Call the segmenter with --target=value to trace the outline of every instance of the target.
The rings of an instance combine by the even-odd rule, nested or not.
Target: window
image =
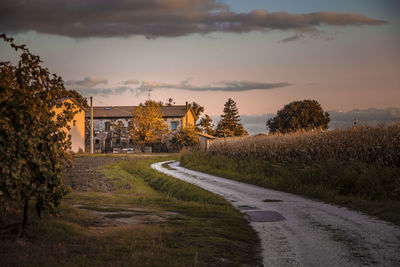
[[[95,143],[98,144],[100,143],[100,140],[99,139],[95,139]]]
[[[76,120],[73,120],[73,126],[76,126]]]
[[[172,123],[171,121],[171,126],[172,130],[177,130],[177,123],[178,122],[174,121]]]
[[[120,144],[120,139],[118,137],[116,140],[116,144]]]
[[[108,132],[110,131],[110,126],[111,126],[110,122],[105,122],[105,131]]]

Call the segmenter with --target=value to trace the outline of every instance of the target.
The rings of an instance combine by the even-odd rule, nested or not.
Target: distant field
[[[301,133],[293,134],[220,139],[213,142],[208,153],[196,151],[182,153],[180,158],[181,166],[265,187],[298,194],[353,208],[395,223],[400,225],[400,123],[389,126],[370,127],[366,126],[353,129],[332,131],[320,133]]]
[[[32,206],[31,215],[31,222],[28,226],[26,238],[16,238],[15,233],[21,216],[17,213],[1,211],[0,222],[0,266],[83,266],[239,266],[243,265],[260,266],[258,237],[242,214],[221,198],[202,189],[161,174],[149,168],[150,164],[162,160],[177,159],[176,155],[160,157],[118,156],[104,157],[98,156],[80,156],[75,158],[75,167],[65,175],[66,184],[74,190],[63,200],[58,217],[45,214],[41,219],[37,219]]]

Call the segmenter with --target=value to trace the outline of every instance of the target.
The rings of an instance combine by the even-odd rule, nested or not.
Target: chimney
[[[188,108],[188,102],[186,100],[186,111]]]

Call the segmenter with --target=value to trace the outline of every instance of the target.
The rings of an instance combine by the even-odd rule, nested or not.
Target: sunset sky
[[[227,99],[231,98],[236,101],[244,123],[252,133],[265,131],[265,119],[292,100],[315,99],[336,118],[344,117],[348,120],[364,116],[372,121],[400,121],[400,0],[340,0],[332,1],[310,0],[143,0],[130,1],[124,0],[109,1],[105,0],[40,0],[36,1],[2,0],[0,4],[0,30],[15,38],[17,43],[26,43],[32,52],[39,55],[51,72],[62,76],[68,88],[76,89],[85,96],[94,96],[95,105],[136,105],[148,98],[149,92],[152,99],[164,101],[171,97],[178,104],[194,101],[204,106],[208,115],[219,116]],[[2,42],[0,48],[0,61],[9,60],[16,62],[17,55]]]

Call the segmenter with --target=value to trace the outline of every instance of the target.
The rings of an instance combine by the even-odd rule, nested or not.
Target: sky
[[[67,88],[75,89],[85,96],[94,96],[94,105],[137,105],[149,98],[165,102],[172,97],[177,105],[195,101],[204,106],[206,113],[217,119],[222,112],[224,103],[231,97],[236,103],[244,125],[252,133],[265,132],[265,120],[291,101],[315,98],[332,116],[331,127],[342,127],[344,121],[350,123],[363,114],[366,123],[377,123],[383,121],[399,121],[400,114],[400,0],[338,0],[334,1],[306,0],[119,0],[112,1],[102,0],[1,0],[0,5],[0,31],[15,38],[17,43],[26,43],[32,52],[41,56],[44,65],[62,77]],[[18,57],[5,43],[0,43],[0,60],[17,61]]]

